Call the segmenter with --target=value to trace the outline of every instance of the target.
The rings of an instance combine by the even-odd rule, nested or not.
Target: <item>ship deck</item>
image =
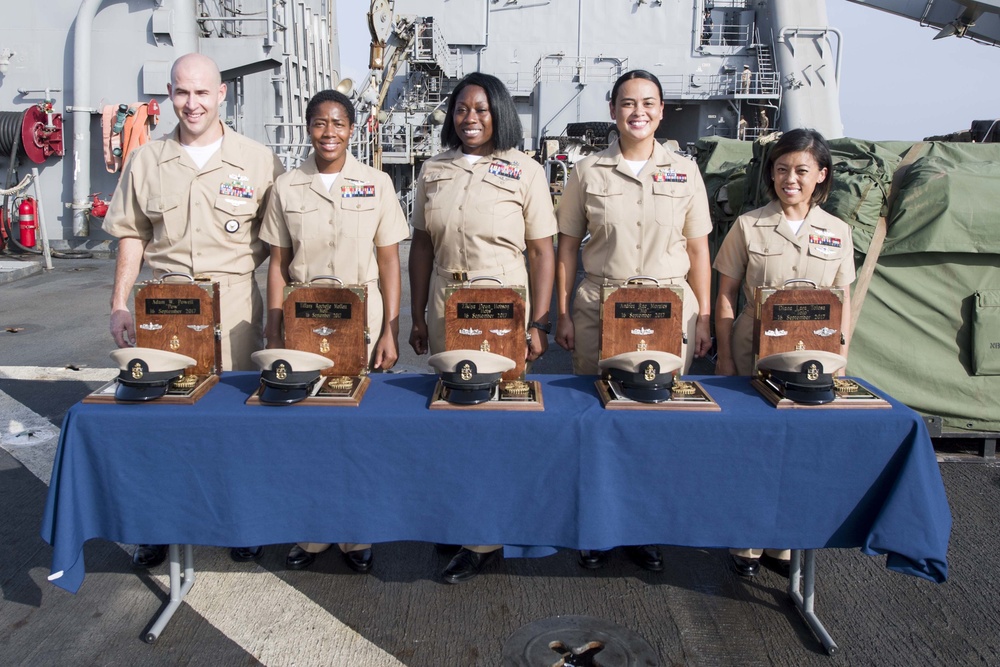
[[[75,596],[47,582],[52,553],[39,531],[58,430],[66,410],[109,377],[107,314],[115,264],[109,259],[54,260],[54,269],[4,283],[0,327],[0,415],[4,416],[0,460],[0,503],[6,515],[0,526],[0,641],[3,664],[326,665],[423,667],[501,665],[519,628],[560,616],[584,616],[623,629],[652,648],[659,665],[915,665],[996,664],[1000,661],[1000,588],[995,586],[1000,520],[1000,467],[982,460],[974,465],[944,461],[940,464],[954,520],[949,556],[950,579],[942,585],[885,570],[884,561],[853,550],[818,551],[817,609],[841,650],[829,658],[801,619],[785,591],[786,581],[766,568],[751,582],[734,575],[726,551],[666,547],[664,573],[645,573],[617,552],[602,571],[579,569],[575,553],[564,551],[547,558],[494,560],[479,578],[456,587],[438,583],[437,574],[447,561],[431,544],[405,542],[376,545],[376,562],[369,576],[353,575],[333,553],[323,554],[309,570],[288,572],[283,564],[289,545],[270,545],[259,563],[235,564],[224,549],[196,547],[197,582],[159,640],[150,646],[140,639],[166,600],[167,565],[135,573],[124,546],[95,539],[85,546],[88,575]],[[409,330],[408,293],[403,292],[401,370],[426,371],[405,343]],[[569,356],[553,345],[533,372],[570,373]]]

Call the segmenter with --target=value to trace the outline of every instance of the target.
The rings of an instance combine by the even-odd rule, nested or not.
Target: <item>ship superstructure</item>
[[[100,249],[109,243],[97,214],[113,193],[119,173],[107,171],[102,117],[105,107],[124,105],[123,120],[133,118],[139,106],[157,101],[147,120],[153,139],[173,130],[177,122],[166,94],[170,67],[178,55],[198,51],[217,60],[229,93],[220,115],[227,125],[273,148],[289,167],[309,152],[304,121],[305,104],[314,92],[334,86],[341,80],[335,0],[152,0],[126,3],[107,0],[53,0],[42,5],[38,3],[5,3],[0,40],[0,161],[4,175],[0,187],[8,192],[5,216],[17,242],[16,205],[11,213],[10,203],[27,197],[38,198],[45,233],[55,245]],[[32,167],[39,173],[32,183]],[[112,131],[121,124],[111,122]]]
[[[376,70],[360,89],[362,105],[369,103],[370,121],[360,129],[360,158],[379,164],[393,175],[407,205],[409,188],[422,160],[440,151],[439,127],[450,90],[462,76],[476,70],[499,76],[511,92],[521,115],[525,148],[547,156],[598,149],[616,137],[609,115],[609,92],[616,78],[630,69],[645,69],[657,75],[664,87],[664,118],[658,135],[686,150],[700,137],[715,135],[750,141],[772,130],[807,124],[830,136],[843,136],[839,107],[839,33],[827,25],[825,3],[788,0],[692,0],[687,2],[564,0],[488,0],[461,3],[461,10],[447,0],[395,0],[390,19],[377,13],[388,11],[388,2],[373,2],[375,22],[390,20],[394,25],[384,53],[384,70]]]

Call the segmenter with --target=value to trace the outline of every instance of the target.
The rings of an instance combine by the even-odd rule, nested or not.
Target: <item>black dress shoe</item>
[[[286,558],[286,568],[293,570],[300,570],[309,567],[315,560],[316,554],[311,553],[306,551],[296,544],[292,546]]]
[[[759,559],[753,558],[748,558],[732,555],[732,560],[736,573],[742,577],[751,578],[758,574],[760,567],[760,563]]]
[[[580,566],[586,569],[598,569],[604,566],[607,560],[607,551],[601,550],[580,550],[579,555],[578,562]]]
[[[133,553],[132,560],[133,567],[141,569],[151,568],[160,565],[166,558],[168,551],[168,545],[154,545],[142,544],[137,545]]]
[[[362,573],[367,573],[371,568],[373,560],[373,553],[371,548],[367,548],[362,550],[357,550],[346,552],[342,552],[342,557],[346,565],[355,572]]]
[[[230,550],[230,556],[233,561],[240,562],[247,562],[259,559],[263,553],[263,546],[255,546],[253,547],[232,547]]]
[[[761,557],[760,561],[763,565],[772,571],[787,579],[790,575],[790,561],[778,559],[765,553]]]
[[[483,553],[475,552],[465,548],[461,548],[442,573],[442,578],[446,583],[455,584],[467,581],[478,575],[486,564],[494,555],[497,551],[492,551]]]
[[[625,546],[624,550],[629,559],[642,568],[648,571],[657,572],[661,572],[664,568],[661,551],[657,545],[640,545],[638,546]]]

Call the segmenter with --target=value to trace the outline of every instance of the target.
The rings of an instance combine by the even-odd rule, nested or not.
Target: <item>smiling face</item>
[[[219,107],[226,96],[226,85],[221,83],[219,72],[213,61],[206,57],[195,53],[181,57],[174,65],[168,91],[174,110],[179,121],[179,136],[182,144],[193,146],[202,146],[210,144],[219,139],[223,132],[219,117]]]
[[[623,149],[648,141],[652,141],[663,114],[663,103],[656,85],[647,79],[635,78],[624,82],[617,93],[617,99],[611,102],[611,117],[616,123]]]
[[[309,130],[318,170],[322,173],[340,173],[346,160],[346,155],[353,129],[346,111],[340,103],[331,101],[321,103],[309,123]]]
[[[482,87],[474,85],[468,85],[461,90],[456,100],[453,117],[454,129],[456,134],[462,143],[463,153],[482,156],[489,155],[493,150],[493,122],[488,98],[486,92]]]
[[[773,162],[772,175],[775,192],[787,216],[789,212],[797,216],[792,219],[804,219],[813,201],[813,196],[817,186],[827,179],[827,169],[821,168],[813,155],[808,151],[798,151],[783,155]]]

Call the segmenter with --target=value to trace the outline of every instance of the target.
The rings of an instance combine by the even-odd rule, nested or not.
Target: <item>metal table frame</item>
[[[148,643],[154,643],[160,635],[174,614],[180,606],[184,598],[193,586],[195,582],[195,575],[193,559],[193,547],[189,545],[183,545],[183,573],[181,567],[181,545],[171,544],[168,549],[169,559],[169,575],[170,591],[169,602],[154,618],[152,625],[143,637],[144,641]]]
[[[807,550],[792,550],[789,576],[788,593],[809,627],[820,641],[828,654],[832,656],[838,651],[838,647],[815,613],[815,549]],[[152,625],[143,638],[148,643],[155,643],[195,582],[192,545],[182,545],[170,544],[169,549],[169,572],[170,594],[169,601],[165,607],[155,615]],[[183,547],[183,572],[180,552]]]

